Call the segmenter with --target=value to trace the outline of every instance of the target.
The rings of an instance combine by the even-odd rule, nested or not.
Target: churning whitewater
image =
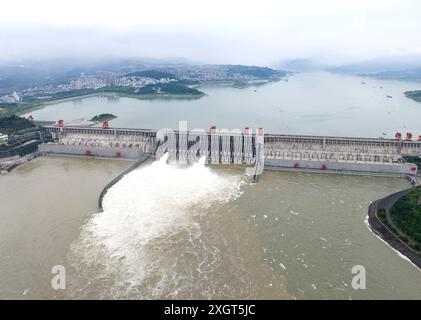
[[[219,283],[213,274],[222,265],[221,250],[225,250],[223,241],[205,234],[203,227],[208,222],[203,215],[211,215],[212,209],[222,205],[241,196],[244,181],[241,175],[235,174],[218,175],[204,164],[204,159],[189,167],[182,167],[167,163],[167,155],[159,160],[131,172],[125,176],[107,192],[103,200],[103,211],[93,215],[83,227],[79,239],[72,244],[70,258],[80,283],[73,283],[74,295],[79,295],[83,290],[88,298],[90,294],[106,298],[204,298],[238,296],[234,289],[222,292],[228,285]],[[241,265],[237,266],[233,263],[231,272],[238,272],[237,278],[241,275]]]

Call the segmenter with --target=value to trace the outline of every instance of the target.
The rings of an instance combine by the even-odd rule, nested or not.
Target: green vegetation
[[[42,108],[45,103],[50,103],[58,100],[76,98],[81,97],[86,95],[106,93],[114,93],[139,98],[150,98],[161,95],[168,96],[178,96],[183,97],[187,96],[194,97],[200,97],[204,95],[204,93],[194,88],[191,88],[181,82],[176,81],[172,82],[159,84],[151,84],[140,88],[132,87],[123,87],[115,86],[105,87],[98,89],[80,89],[58,92],[54,94],[47,96],[36,95],[24,98],[24,103],[14,103],[0,104],[0,118],[16,114],[21,114],[38,108]]]
[[[18,108],[18,104],[16,103],[1,103],[0,106],[0,118],[3,117],[5,117],[11,114],[14,114],[16,109]]]
[[[200,91],[194,88],[191,88],[187,86],[169,82],[170,83],[158,84],[153,84],[147,85],[139,89],[139,94],[155,94],[159,93],[162,94],[185,95],[203,95],[203,92]]]
[[[409,241],[408,238],[402,241],[409,242],[414,242],[414,247],[420,247],[421,243],[421,186],[418,186],[409,192],[403,197],[395,203],[391,209],[391,215],[394,221],[401,231],[407,235],[413,241]]]
[[[377,216],[386,227],[393,233],[397,236],[399,236],[399,234],[397,230],[391,225],[387,219],[386,212],[387,211],[383,208],[379,208],[377,212]]]
[[[387,219],[386,215],[386,211],[384,208],[380,208],[377,212],[377,216],[384,225],[400,240],[406,244],[413,249],[417,251],[420,249],[419,245],[416,243],[411,242],[407,237],[402,235],[391,225]]]
[[[93,117],[90,121],[97,122],[108,121],[116,118],[118,117],[112,114],[106,113],[102,113],[104,114],[97,115]]]
[[[158,80],[162,78],[174,79],[178,79],[177,78],[176,76],[172,74],[167,72],[163,72],[155,70],[143,70],[145,71],[140,71],[126,74],[125,77],[140,77],[157,79]]]
[[[130,95],[141,97],[141,96],[162,95],[166,95],[201,96],[205,94],[197,89],[175,83],[169,82],[170,83],[156,84],[150,84],[143,87],[138,88],[132,87],[105,87],[100,90],[103,92],[114,93]]]
[[[247,76],[260,79],[279,79],[285,76],[287,72],[272,69],[267,67],[248,66],[238,65],[227,65],[227,72],[229,76],[233,76],[234,74],[238,74],[243,76]]]
[[[0,104],[0,118],[3,118],[11,115],[18,114],[22,114],[30,111],[33,110],[39,109],[43,107],[43,105],[40,101],[40,103],[36,103],[18,104]]]
[[[16,131],[36,126],[32,122],[23,118],[15,115],[11,115],[6,117],[0,118],[0,132],[4,134],[8,134],[10,135],[16,133]]]
[[[97,93],[97,90],[93,89],[74,89],[76,90],[63,91],[52,94],[47,96],[45,95],[41,95],[25,96],[23,102],[30,103],[39,102],[37,103],[51,101],[63,99],[72,98]]]
[[[404,93],[406,97],[418,102],[421,102],[421,90],[416,90],[412,91],[408,91],[404,92]]]
[[[413,163],[417,165],[419,169],[420,167],[421,169],[421,157],[417,156],[403,156],[403,158],[406,162],[411,163]]]

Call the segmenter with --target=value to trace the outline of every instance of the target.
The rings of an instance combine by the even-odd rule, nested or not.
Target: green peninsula
[[[101,88],[101,92],[108,93],[115,93],[123,95],[128,95],[132,97],[140,98],[145,97],[173,96],[181,96],[200,97],[205,94],[201,91],[191,87],[173,82],[169,82],[167,83],[149,84],[139,88],[133,87],[125,87],[119,86],[107,87]]]
[[[104,114],[97,115],[93,117],[90,121],[95,122],[109,121],[118,117],[112,114],[106,113],[102,113]]]
[[[418,102],[421,102],[421,90],[416,90],[412,91],[408,91],[404,92],[404,93],[406,97]]]

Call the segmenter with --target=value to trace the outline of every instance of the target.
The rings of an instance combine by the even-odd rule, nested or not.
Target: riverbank
[[[17,115],[23,115],[29,112],[38,110],[42,109],[47,106],[53,104],[76,100],[86,98],[98,96],[103,95],[100,93],[91,93],[93,94],[89,94],[59,99],[46,101],[38,103],[32,104],[22,105],[18,105],[17,110],[15,111],[11,111],[11,113],[13,113]]]
[[[154,100],[165,99],[172,100],[170,99],[178,100],[176,99],[183,100],[192,100],[199,99],[204,96],[206,96],[206,94],[205,93],[201,94],[197,94],[193,95],[189,94],[171,94],[167,93],[147,94],[138,95],[140,94],[118,93],[113,93],[109,95],[112,95],[122,97],[132,98],[140,100]],[[107,96],[107,93],[102,95]]]
[[[0,110],[0,117],[15,114],[20,116],[28,113],[32,111],[40,110],[50,105],[82,99],[93,97],[102,97],[100,96],[109,97],[123,97],[132,98],[140,100],[157,100],[161,99],[176,100],[192,100],[199,99],[207,94],[206,93],[191,95],[193,94],[175,94],[167,93],[145,94],[134,94],[119,92],[98,92],[94,93],[52,100],[36,103],[18,105],[15,107],[11,107],[7,109],[4,108]]]
[[[421,270],[421,256],[415,251],[410,247],[398,238],[381,220],[378,216],[378,212],[381,208],[387,211],[390,211],[391,207],[401,198],[413,189],[409,188],[392,194],[384,198],[373,201],[370,205],[368,211],[368,222],[371,230],[376,234],[394,249],[403,255]]]
[[[29,162],[30,161],[39,157],[42,155],[40,152],[34,152],[21,157],[12,157],[11,159],[7,159],[7,161],[4,161],[0,162],[0,175],[4,175],[9,173],[13,170],[19,166]]]

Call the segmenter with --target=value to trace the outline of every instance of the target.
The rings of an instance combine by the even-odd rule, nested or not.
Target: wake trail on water
[[[124,176],[121,180],[108,190],[103,200],[103,211],[92,215],[82,228],[80,238],[71,245],[70,261],[80,281],[73,286],[79,288],[72,294],[80,297],[81,292],[104,298],[189,298],[196,289],[200,290],[202,296],[210,298],[216,289],[210,288],[211,284],[198,284],[198,280],[205,279],[220,264],[219,249],[204,239],[202,235],[202,227],[197,221],[213,207],[229,202],[241,196],[244,182],[240,175],[217,175],[213,170],[205,166],[205,158],[188,167],[168,164],[167,155],[149,165],[138,168]]]

